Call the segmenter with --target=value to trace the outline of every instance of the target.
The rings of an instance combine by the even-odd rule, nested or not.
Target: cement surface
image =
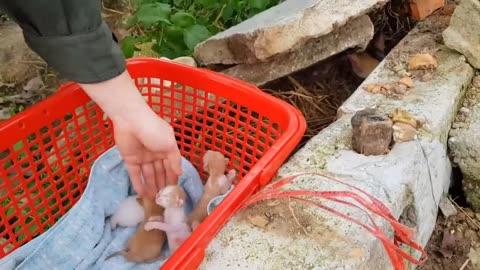
[[[363,84],[369,84],[400,79],[390,69],[396,60],[404,63],[412,54],[429,48],[438,60],[439,68],[433,72],[433,79],[425,83],[414,79],[416,91],[402,100],[393,100],[380,94],[371,94],[360,88],[345,103],[339,112],[339,119],[314,137],[285,164],[280,169],[275,181],[290,175],[308,172],[323,172],[354,185],[379,199],[404,223],[415,229],[417,242],[425,246],[434,228],[440,200],[449,187],[451,172],[450,162],[446,154],[446,140],[451,121],[458,109],[459,101],[464,96],[464,89],[473,77],[473,70],[457,52],[443,49],[436,41],[444,28],[445,22],[428,20],[417,26]],[[358,226],[317,208],[299,206],[294,204],[292,212],[308,217],[308,224],[291,222],[290,226],[298,226],[300,233],[288,234],[268,225],[263,228],[254,226],[238,213],[225,225],[206,250],[206,257],[199,269],[380,269],[393,269],[380,241]],[[350,119],[353,114],[365,107],[377,107],[387,112],[396,108],[406,110],[417,116],[426,116],[428,128],[418,131],[418,139],[395,145],[388,155],[366,157],[350,150],[351,129]],[[286,189],[306,189],[322,191],[343,190],[347,188],[320,177],[304,177],[288,185]],[[324,204],[366,222],[365,216],[357,210],[331,203]],[[393,233],[386,222],[378,222],[390,238]],[[267,209],[265,214],[276,214]],[[419,44],[430,45],[418,48]],[[306,233],[301,233],[302,226]]]
[[[360,16],[377,6],[385,4],[387,0],[359,0],[355,1],[347,0],[286,0],[280,4],[256,15],[251,18],[216,35],[197,45],[194,53],[195,57],[200,64],[230,64],[251,63],[263,61],[276,55],[295,50],[304,45],[307,41],[326,35],[343,26],[351,20]]]

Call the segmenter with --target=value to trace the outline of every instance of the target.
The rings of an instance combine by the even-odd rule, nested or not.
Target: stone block
[[[480,24],[480,1],[476,0],[462,0],[455,10],[451,18],[449,27],[444,31],[443,36],[444,41],[447,46],[463,54],[467,59],[471,65],[480,70],[480,28],[478,27]]]
[[[216,35],[197,45],[194,52],[195,59],[202,65],[217,64],[231,64],[252,63],[266,60],[275,55],[288,52],[301,47],[312,38],[317,38],[328,34],[336,29],[345,25],[352,19],[367,13],[370,9],[386,4],[387,0],[359,0],[355,1],[347,0],[287,0],[257,15]]]
[[[367,15],[362,15],[331,33],[316,39],[312,39],[305,43],[302,47],[288,53],[278,55],[265,61],[249,64],[240,64],[222,71],[225,74],[258,86],[264,85],[269,82],[310,66],[318,62],[343,51],[349,48],[358,47],[364,48],[372,38],[374,30],[372,23]]]
[[[361,154],[367,155],[382,155],[388,153],[390,144],[392,140],[393,131],[392,127],[393,123],[391,119],[385,114],[380,113],[374,109],[368,108],[357,112],[351,119],[352,131],[352,149]]]
[[[458,165],[463,175],[463,187],[468,202],[476,209],[480,209],[480,163],[478,162],[480,159],[480,76],[476,76],[473,81],[472,85],[468,88],[462,108],[454,123],[450,132],[449,145],[451,155],[455,164]]]

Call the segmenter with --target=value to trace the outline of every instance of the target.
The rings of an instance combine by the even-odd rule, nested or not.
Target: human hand
[[[127,72],[120,75],[110,80],[92,84],[80,84],[86,93],[97,103],[113,122],[115,142],[125,162],[133,187],[140,196],[148,196],[153,199],[158,191],[166,185],[167,181],[171,184],[177,184],[178,178],[182,173],[181,160],[181,155],[177,146],[172,127],[152,111],[141,95]]]
[[[114,138],[119,151],[123,158],[130,176],[131,181],[134,188],[140,196],[146,195],[153,198],[161,188],[168,184],[177,184],[177,179],[182,174],[181,161],[181,155],[177,146],[173,130],[169,124],[153,113],[148,113],[145,115],[137,114],[138,119],[134,123],[118,122],[114,122]]]

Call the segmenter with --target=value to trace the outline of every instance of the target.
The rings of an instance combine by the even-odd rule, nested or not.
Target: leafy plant
[[[133,56],[135,52],[139,50],[137,46],[143,43],[151,43],[151,49],[160,55],[170,58],[191,55],[196,45],[200,43],[219,32],[229,28],[281,2],[281,0],[136,0],[135,3],[136,8],[135,13],[128,21],[128,25],[134,30],[132,35],[127,37],[122,40],[122,49],[126,57],[129,58]]]

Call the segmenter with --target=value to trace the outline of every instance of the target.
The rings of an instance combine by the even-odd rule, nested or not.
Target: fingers
[[[142,175],[147,189],[147,193],[150,197],[154,197],[157,193],[158,189],[156,181],[156,177],[155,168],[153,163],[145,163],[143,164],[142,165]]]
[[[126,165],[130,178],[132,185],[134,189],[140,197],[146,195],[146,190],[142,182],[142,174],[140,165],[131,164],[127,163]]]
[[[171,167],[170,163],[171,161],[167,159],[163,161],[166,173],[166,180],[169,185],[177,185],[178,181],[178,176],[176,176]]]
[[[169,164],[169,168],[171,171],[171,175],[175,177],[176,178],[181,175],[183,174],[182,163],[182,157],[178,148],[176,150],[171,152],[168,154],[167,155],[167,159]]]
[[[155,172],[156,178],[156,182],[158,189],[165,187],[166,183],[166,170],[164,166],[164,162],[161,160],[156,160],[154,163]]]

